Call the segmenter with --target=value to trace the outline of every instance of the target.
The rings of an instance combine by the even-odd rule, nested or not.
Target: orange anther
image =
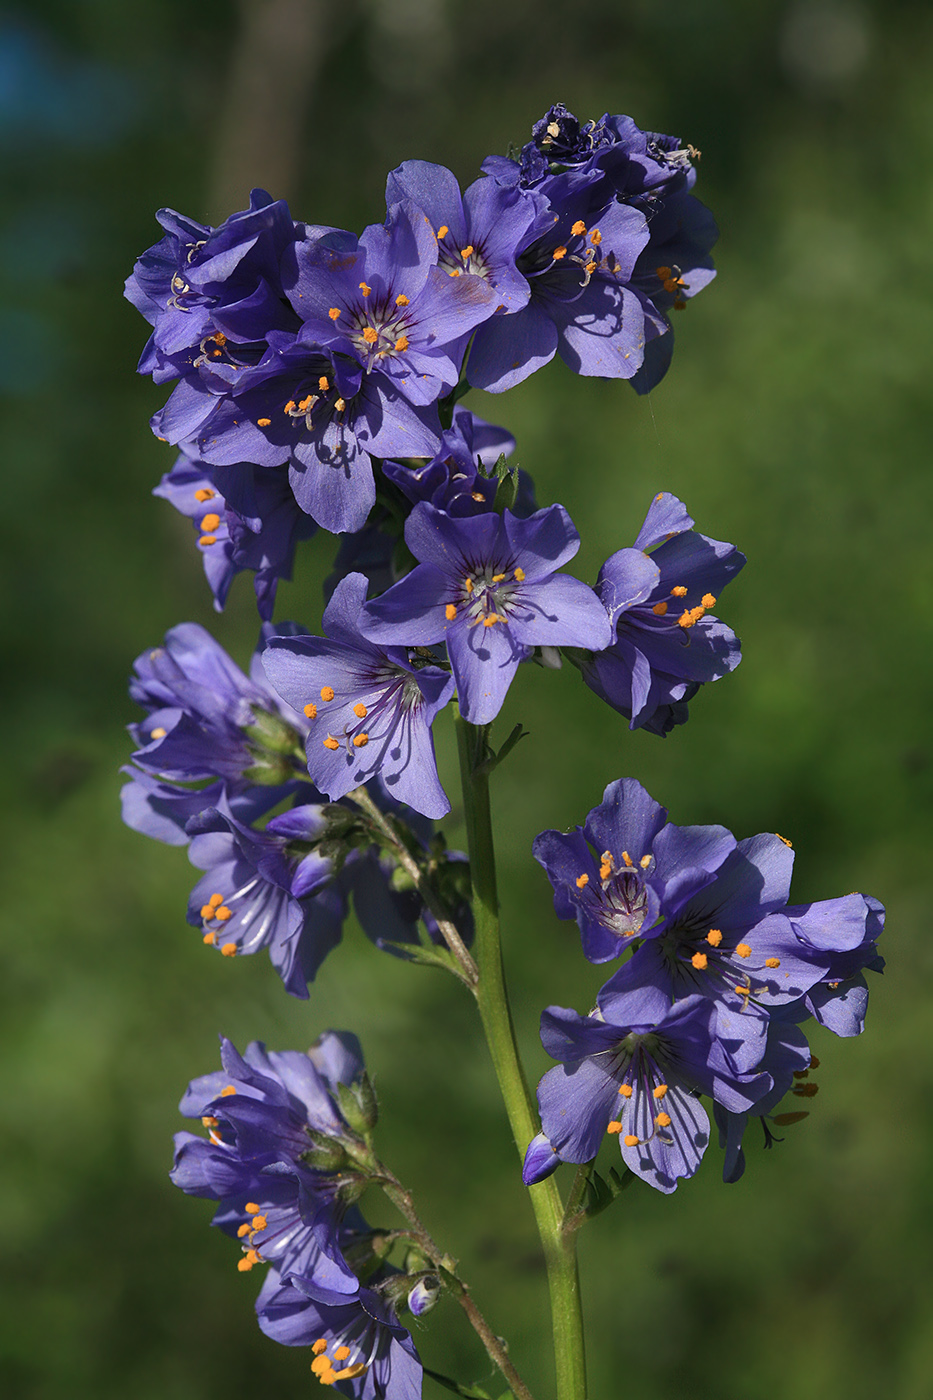
[[[235,1085],[227,1085],[221,1092],[220,1097],[228,1097],[236,1095],[237,1091]],[[259,1209],[258,1205],[252,1208],[252,1213]],[[247,1205],[245,1210],[250,1211],[249,1205]]]
[[[404,294],[399,294],[395,299],[395,305],[402,307],[407,306],[411,300]]]
[[[217,493],[213,489],[207,488],[199,488],[194,494],[197,501],[202,503],[215,497]]]
[[[313,395],[309,394],[298,402],[298,408],[301,412],[306,413],[312,407],[315,400]]]
[[[203,943],[210,945],[214,943],[216,938],[215,932],[209,931],[203,935]]]
[[[216,907],[214,917],[223,922],[228,921],[232,916],[232,911],[224,905]]]
[[[697,970],[702,970],[706,969],[708,962],[707,955],[701,952],[696,952],[691,959],[692,966]]]
[[[285,405],[283,411],[287,413],[291,413],[296,407],[295,401],[291,398]]]
[[[553,260],[556,261],[563,259],[567,253],[567,249],[565,245],[560,245],[554,249],[552,255]]]
[[[583,873],[577,877],[575,882],[578,889],[583,889],[589,882],[589,876],[587,873]]]
[[[792,849],[792,842],[778,833],[775,833],[780,841],[788,847]]]
[[[652,1092],[655,1099],[659,1100],[664,1098],[668,1092],[668,1086],[665,1084],[659,1084],[654,1088]]]
[[[622,1130],[622,1122],[614,1120],[607,1125],[607,1134],[620,1134]]]
[[[780,966],[780,959],[775,957],[770,957],[765,960],[765,966],[772,969]]]
[[[262,1213],[254,1215],[251,1224],[252,1230],[258,1232],[264,1230],[267,1226],[267,1219]]]
[[[721,944],[723,935],[721,931],[717,929],[710,929],[706,936],[706,940],[712,947],[717,947]]]
[[[708,592],[702,596],[701,601],[702,606],[706,609],[710,609],[716,604],[716,597]]]
[[[214,532],[220,524],[220,516],[215,513],[208,513],[202,518],[200,527],[203,532]]]
[[[367,707],[361,702],[359,702],[353,706],[353,711],[356,716],[361,719],[366,717],[368,713]]]
[[[602,236],[599,229],[594,229],[590,234],[590,241],[595,246],[599,246],[602,241]]]
[[[217,893],[212,893],[208,902],[212,908],[216,908],[224,902],[222,894]]]
[[[513,572],[514,579],[520,582],[525,579],[525,571],[519,567],[516,567]]]
[[[353,746],[359,748],[366,746],[369,741],[369,735],[366,733],[361,733],[353,737]]]
[[[623,1140],[626,1147],[633,1147],[639,1144],[638,1136],[631,1134],[626,1134]]]
[[[358,284],[359,288],[365,298],[369,295],[371,291],[371,287],[363,281]]]
[[[403,352],[409,348],[409,342],[407,336],[401,335],[395,343],[394,349],[398,352]]]
[[[329,750],[334,751],[338,750],[340,748],[340,744],[338,740],[329,734],[323,741],[323,746]]]
[[[744,942],[736,945],[735,952],[737,956],[744,959],[749,957],[752,951],[750,946]]]
[[[666,1112],[661,1112],[656,1116],[655,1121],[658,1127],[663,1127],[670,1126],[672,1119]]]
[[[216,536],[212,534],[202,534],[198,540],[198,544],[202,546],[209,546],[216,543]]]
[[[584,221],[578,219],[573,225],[570,232],[574,235],[579,236],[586,233],[587,229]]]
[[[619,1089],[618,1092],[623,1098],[628,1099],[632,1097],[633,1090],[630,1084],[622,1084]]]
[[[494,612],[482,618],[484,628],[488,628],[501,621],[505,621],[505,618]]]
[[[313,1344],[311,1349],[315,1356],[319,1355],[326,1350],[328,1344],[326,1338],[318,1338]]]
[[[639,864],[641,868],[646,870],[651,864],[652,857],[649,855],[645,855],[640,859]]]
[[[341,396],[334,401],[334,407],[337,412],[342,413],[346,407],[346,402]]]
[[[260,1204],[253,1202],[247,1202],[244,1206],[244,1211],[249,1214],[252,1215],[256,1213],[260,1210]]]
[[[237,951],[237,947],[235,943],[229,942],[222,945],[221,950],[222,955],[226,957],[234,957]]]
[[[623,850],[622,855],[622,861],[627,868],[633,868],[633,862],[627,850]]]
[[[309,719],[314,719],[317,715],[317,707],[315,703],[311,702],[304,706],[304,714]]]
[[[261,418],[257,420],[257,425],[261,427],[266,427],[271,425],[271,419],[267,418]]]
[[[687,587],[683,585],[678,585],[671,589],[672,596],[677,597],[685,597],[688,591]]]
[[[340,308],[333,307],[329,309],[328,314],[329,318],[335,321],[338,319],[341,313]]]
[[[663,601],[653,605],[652,610],[655,615],[662,617],[668,612],[668,603]]]
[[[662,282],[670,278],[672,270],[669,266],[660,266],[656,268],[656,274]]]
[[[469,258],[474,253],[474,245],[470,244],[460,250],[461,256],[465,259]]]
[[[334,1354],[334,1360],[338,1361],[342,1361],[346,1359],[350,1356],[350,1348],[344,1345],[335,1349]]]
[[[328,378],[324,375],[320,376],[318,386],[321,393],[327,392],[330,387]]]
[[[200,917],[206,920],[213,917],[214,911],[210,905],[203,905],[200,910]]]
[[[320,695],[322,701],[329,702],[334,699],[335,693],[332,687],[328,685],[321,688]]]
[[[437,238],[440,239],[444,238],[447,234],[449,230],[448,225],[441,225],[437,231]]]
[[[237,1237],[242,1238],[250,1232],[250,1225],[245,1222],[239,1226],[237,1232]]]
[[[208,1116],[202,1116],[202,1125],[210,1128],[218,1126],[219,1120],[212,1116],[206,1115]]]
[[[366,326],[362,333],[362,337],[365,342],[370,345],[375,344],[378,339],[378,333],[375,328],[371,326]]]
[[[166,736],[167,730],[161,726],[156,726],[150,733],[150,740],[158,740]]]
[[[451,621],[455,619],[457,614],[456,606],[452,603],[448,603],[445,608],[445,616],[448,621]]]

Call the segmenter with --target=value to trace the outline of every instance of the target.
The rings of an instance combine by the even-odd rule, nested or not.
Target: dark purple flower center
[[[600,878],[597,886],[585,872],[576,879],[578,901],[590,918],[622,937],[631,937],[640,930],[647,912],[648,897],[643,874],[650,869],[653,859],[650,854],[642,856],[636,863],[627,851],[623,851],[618,865],[608,850],[601,855]]]
[[[438,267],[452,277],[458,277],[465,274],[479,276],[489,281],[490,265],[483,241],[481,239],[458,248],[447,226],[442,224],[437,231],[438,245]]]
[[[329,317],[352,342],[366,369],[370,370],[385,357],[403,354],[409,347],[409,334],[414,323],[413,315],[408,309],[411,301],[403,292],[393,297],[391,290],[383,294],[374,294],[372,289],[364,280],[359,285],[360,297],[351,306],[329,308]]]
[[[463,581],[455,595],[455,601],[448,604],[446,610],[448,622],[458,617],[466,618],[468,627],[480,625],[488,627],[509,621],[509,611],[525,577],[524,569],[509,564],[504,566],[492,562],[482,565],[467,565]]]
[[[622,272],[622,267],[614,252],[603,248],[603,235],[597,224],[590,228],[581,218],[572,224],[569,234],[558,240],[558,234],[550,234],[538,240],[517,259],[517,266],[535,290],[535,280],[552,274],[545,285],[553,293],[559,287],[565,297],[570,288],[584,289],[596,272],[614,276]]]

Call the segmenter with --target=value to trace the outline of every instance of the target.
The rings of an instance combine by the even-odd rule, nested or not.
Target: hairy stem
[[[511,1362],[503,1342],[492,1330],[474,1301],[467,1285],[456,1272],[456,1261],[439,1249],[420,1219],[412,1195],[383,1164],[379,1162],[376,1180],[409,1225],[409,1236],[435,1268],[442,1274],[480,1339],[489,1357],[505,1378],[517,1400],[533,1400],[531,1393]]]
[[[498,901],[490,807],[486,733],[489,726],[475,726],[458,717],[456,722],[473,891],[473,904],[479,977],[476,995],[488,1043],[520,1159],[538,1129],[537,1117],[518,1053],[504,973],[500,939]],[[574,1233],[563,1230],[564,1210],[555,1180],[550,1178],[529,1189],[547,1266],[553,1326],[558,1400],[587,1400],[582,1315]]]

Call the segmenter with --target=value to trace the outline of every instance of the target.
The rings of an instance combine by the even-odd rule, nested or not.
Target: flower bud
[[[408,1294],[407,1301],[408,1308],[414,1316],[419,1317],[427,1313],[434,1307],[440,1292],[440,1281],[435,1274],[425,1274],[418,1281]]]

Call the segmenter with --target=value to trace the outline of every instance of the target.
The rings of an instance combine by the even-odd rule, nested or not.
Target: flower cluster
[[[365,1135],[375,1122],[375,1105],[356,1036],[328,1031],[309,1052],[269,1052],[259,1043],[250,1044],[242,1057],[228,1040],[221,1041],[222,1070],[192,1081],[179,1107],[185,1116],[200,1119],[208,1137],[189,1132],[177,1133],[172,1182],[187,1193],[217,1201],[214,1223],[240,1243],[239,1271],[270,1265],[255,1305],[262,1331],[284,1344],[311,1347],[312,1373],[325,1387],[343,1382],[340,1392],[368,1400],[392,1395],[395,1400],[412,1400],[421,1394],[421,1366],[409,1333],[397,1320],[396,1303],[422,1281],[402,1277],[384,1261],[386,1237],[368,1225],[355,1203],[369,1181]]]
[[[351,894],[358,921],[376,945],[396,952],[416,944],[419,919],[433,939],[437,928],[416,891],[397,886],[392,860],[376,846],[350,806],[332,806],[308,779],[302,751],[315,729],[308,712],[290,707],[270,685],[260,653],[265,646],[294,637],[296,626],[264,624],[249,677],[239,670],[224,650],[199,625],[183,624],[168,633],[163,645],[138,657],[130,695],[148,711],[146,719],[129,727],[137,746],[122,797],[125,822],[140,832],[175,845],[187,845],[190,862],[203,873],[189,900],[188,922],[201,932],[204,943],[229,958],[266,949],[288,992],[303,999],[325,956],[340,940]],[[373,802],[386,811],[397,811],[388,775],[370,784]],[[425,852],[432,840],[431,824],[414,818],[407,824],[411,841]],[[369,782],[377,764],[336,790],[322,785],[335,798]]]
[[[874,898],[858,894],[797,906],[789,904],[793,851],[785,838],[767,833],[738,841],[722,826],[677,827],[637,781],[628,777],[610,784],[582,828],[538,835],[533,851],[552,884],[557,916],[578,922],[584,954],[594,964],[625,958],[600,990],[590,1016],[553,1006],[543,1013],[541,1033],[545,1048],[559,1063],[538,1085],[542,1132],[529,1147],[524,1174],[526,1184],[544,1178],[562,1161],[589,1163],[606,1134],[617,1135],[627,1168],[665,1193],[695,1172],[709,1139],[709,1119],[699,1096],[711,1099],[726,1148],[726,1180],[736,1180],[743,1169],[740,1141],[749,1116],[765,1117],[789,1091],[806,1099],[817,1091],[808,1069],[815,1064],[798,1023],[812,1018],[844,1037],[861,1033],[868,999],[863,972],[884,967],[875,947],[885,912]]]

